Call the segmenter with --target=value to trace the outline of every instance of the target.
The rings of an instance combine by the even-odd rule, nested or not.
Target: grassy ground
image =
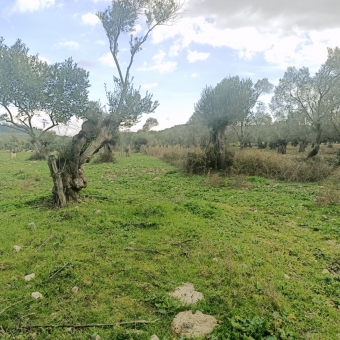
[[[179,311],[188,310],[166,294],[184,282],[191,282],[206,297],[194,307],[216,317],[220,323],[208,339],[336,339],[340,337],[340,232],[339,205],[316,205],[326,184],[290,184],[268,180],[258,177],[237,177],[230,179],[215,177],[185,176],[172,167],[147,155],[134,154],[129,158],[119,158],[117,164],[85,165],[90,187],[82,191],[82,202],[60,210],[53,209],[49,201],[52,183],[46,162],[29,162],[27,154],[22,153],[12,162],[8,153],[0,153],[0,326],[0,339],[89,339],[97,333],[104,339],[149,339],[151,334],[157,334],[160,339],[180,339],[171,333],[170,325],[173,318]],[[84,328],[71,331],[64,328],[15,329],[17,327],[30,325],[114,323],[141,319],[158,321],[150,324],[100,328]],[[159,252],[126,251],[126,247],[151,249]],[[43,295],[42,299],[34,300],[30,294],[37,291]],[[35,279],[25,282],[24,276],[35,272]],[[13,250],[14,244],[23,248],[19,253]],[[71,289],[76,286],[80,289],[76,294]]]

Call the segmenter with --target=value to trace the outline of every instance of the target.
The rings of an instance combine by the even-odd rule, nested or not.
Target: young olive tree
[[[326,61],[315,75],[311,76],[308,68],[304,67],[298,70],[294,67],[289,67],[280,81],[274,92],[270,107],[275,116],[281,119],[288,118],[293,115],[300,115],[303,119],[305,124],[309,124],[315,136],[314,139],[315,145],[312,151],[307,156],[312,157],[318,153],[324,127],[335,112],[338,112],[340,108],[340,98],[339,94],[340,82],[340,49],[337,47],[333,49],[328,48],[328,57]]]
[[[76,65],[71,58],[63,62],[50,65],[40,59],[37,55],[33,56],[28,54],[29,50],[21,40],[17,40],[13,46],[9,47],[4,44],[4,39],[0,37],[0,105],[4,110],[0,117],[1,122],[28,135],[38,157],[42,159],[47,158],[47,152],[48,134],[50,130],[61,124],[67,124],[72,116],[81,117],[88,104],[87,100],[89,83],[88,78],[88,73]]]
[[[153,113],[158,106],[158,102],[152,100],[152,95],[148,93],[142,96],[139,89],[134,88],[131,69],[137,53],[141,51],[151,32],[158,26],[174,23],[179,16],[181,4],[174,0],[114,0],[108,8],[102,12],[98,12],[97,15],[101,21],[109,41],[110,50],[117,68],[117,76],[113,76],[114,88],[110,91],[105,87],[108,103],[108,112],[98,117],[91,117],[83,123],[81,130],[73,139],[69,152],[57,159],[53,156],[49,156],[49,164],[54,183],[53,193],[55,203],[60,207],[64,206],[70,201],[77,201],[80,189],[87,187],[87,180],[82,165],[91,160],[92,156],[108,143],[121,127],[129,127],[138,121],[143,114]],[[125,71],[118,58],[120,38],[125,34],[130,35],[129,43],[130,49],[130,55]],[[144,16],[146,28],[143,34],[138,37],[134,35],[136,24]]]

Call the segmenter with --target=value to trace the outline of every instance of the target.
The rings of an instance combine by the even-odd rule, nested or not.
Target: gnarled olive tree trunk
[[[87,179],[82,164],[90,162],[94,154],[98,152],[103,146],[111,140],[114,131],[118,129],[119,123],[114,121],[114,118],[109,117],[104,119],[89,120],[83,123],[81,131],[73,137],[71,148],[65,154],[61,154],[57,159],[55,156],[49,156],[48,163],[54,184],[52,191],[54,203],[59,207],[63,207],[69,202],[78,202],[79,198],[79,192],[87,186]]]
[[[314,146],[312,150],[309,153],[307,157],[308,158],[310,158],[315,156],[318,154],[321,143],[321,139],[322,131],[321,124],[322,123],[318,122],[314,124],[314,128],[316,132],[316,136]]]

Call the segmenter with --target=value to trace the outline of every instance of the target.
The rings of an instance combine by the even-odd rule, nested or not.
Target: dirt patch
[[[188,305],[194,304],[198,301],[202,299],[203,299],[203,294],[197,291],[195,291],[194,286],[192,283],[184,283],[183,285],[176,288],[175,291],[169,293],[169,295],[175,298],[180,300],[183,304]]]
[[[185,335],[190,338],[203,336],[212,332],[214,327],[217,325],[217,320],[212,316],[204,314],[198,310],[194,315],[192,311],[187,311],[185,312],[179,312],[174,319],[171,324],[171,328],[174,333],[182,335]]]

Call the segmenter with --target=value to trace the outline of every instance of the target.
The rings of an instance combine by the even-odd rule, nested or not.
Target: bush
[[[44,154],[43,153],[39,153],[35,152],[33,153],[32,153],[28,159],[28,160],[32,161],[36,161],[45,160],[46,158]]]
[[[252,151],[244,150],[235,154],[232,170],[232,174],[251,176],[258,176],[292,182],[316,182],[325,179],[333,172],[334,168],[318,158],[311,159],[299,158],[293,159],[277,154],[262,152],[260,150]]]
[[[185,171],[194,174],[201,174],[209,172],[212,170],[218,171],[219,170],[228,170],[232,166],[233,162],[234,153],[226,150],[221,151],[217,151],[213,146],[204,151],[192,152],[188,152],[184,165]]]
[[[105,153],[101,153],[95,158],[94,158],[93,162],[94,164],[109,163],[115,163],[116,161],[116,159],[113,152],[103,152]]]
[[[185,160],[184,166],[184,170],[189,173],[194,174],[202,174],[206,172],[206,155],[202,152],[189,152]]]
[[[159,158],[191,174],[203,174],[213,172],[217,172],[216,169],[221,170],[228,174],[235,176],[256,176],[292,182],[318,182],[328,177],[333,173],[335,166],[326,162],[321,158],[315,157],[311,159],[307,159],[304,157],[292,157],[262,150],[240,150],[233,153],[229,151],[225,151],[224,153],[216,154],[213,149],[209,149],[205,152],[198,148],[181,148],[171,147],[167,148],[157,147],[150,147],[147,152],[148,154]]]

